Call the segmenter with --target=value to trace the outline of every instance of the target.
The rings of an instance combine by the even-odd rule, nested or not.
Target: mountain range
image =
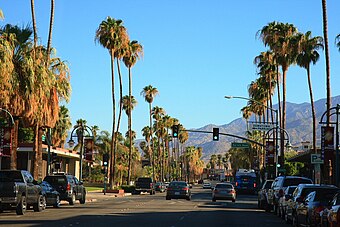
[[[300,104],[286,102],[286,131],[288,132],[290,139],[290,143],[295,147],[301,145],[301,142],[312,141],[312,112],[310,103],[305,102]],[[219,141],[212,141],[212,134],[208,133],[189,132],[189,138],[185,144],[185,146],[194,146],[203,148],[203,160],[208,160],[212,154],[224,153],[229,150],[231,146],[231,142],[241,142],[240,139],[223,135],[219,135]],[[242,118],[238,118],[227,124],[219,125],[210,124],[196,129],[191,129],[189,130],[208,131],[212,132],[213,128],[219,128],[219,133],[225,133],[244,137],[247,130],[247,121]],[[326,99],[321,99],[314,102],[317,121],[317,143],[320,147],[321,124],[319,124],[322,116],[326,110]],[[340,103],[340,96],[332,97],[332,106],[335,106]],[[278,105],[274,105],[272,109],[278,109]],[[325,121],[325,116],[323,120]],[[255,119],[250,119],[251,121]]]

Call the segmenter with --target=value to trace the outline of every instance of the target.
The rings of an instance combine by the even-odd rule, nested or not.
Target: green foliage
[[[23,143],[33,143],[34,139],[34,132],[32,128],[25,128],[19,127],[18,136],[18,142]]]

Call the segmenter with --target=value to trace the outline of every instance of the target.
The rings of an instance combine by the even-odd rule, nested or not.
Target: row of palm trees
[[[2,97],[0,101],[0,107],[9,111],[13,116],[15,120],[15,124],[12,134],[13,139],[11,161],[10,165],[12,169],[16,169],[16,165],[19,124],[34,131],[34,142],[33,149],[35,153],[33,169],[33,174],[36,179],[42,179],[42,143],[41,139],[44,128],[56,128],[53,133],[57,136],[56,142],[60,142],[65,139],[65,134],[61,134],[60,129],[66,127],[61,125],[65,120],[59,117],[68,112],[64,106],[60,106],[60,103],[69,100],[71,90],[69,69],[65,62],[54,55],[52,45],[52,35],[54,8],[54,1],[52,0],[51,9],[51,17],[49,30],[48,43],[47,47],[38,43],[38,38],[34,7],[34,0],[31,0],[31,7],[33,26],[33,30],[29,27],[20,27],[8,24],[0,28],[0,96]],[[33,34],[33,42],[31,37]]]

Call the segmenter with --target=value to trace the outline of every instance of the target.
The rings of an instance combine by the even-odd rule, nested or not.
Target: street
[[[191,201],[181,200],[165,200],[165,193],[156,193],[156,195],[150,195],[146,194],[121,197],[105,196],[100,193],[94,200],[83,205],[77,203],[73,206],[64,203],[60,208],[48,208],[42,212],[35,212],[28,210],[24,216],[17,216],[15,211],[6,211],[0,214],[0,225],[3,226],[106,226],[163,226],[171,227],[192,226],[289,226],[282,220],[271,213],[265,213],[264,211],[257,209],[257,199],[256,195],[238,195],[235,203],[228,201],[223,201],[211,202],[211,189],[203,189],[199,186],[195,186],[192,190],[193,194]],[[92,191],[87,197],[95,196]]]

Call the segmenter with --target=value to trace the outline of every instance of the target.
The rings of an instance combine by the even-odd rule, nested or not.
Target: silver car
[[[237,201],[236,200],[236,192],[233,185],[230,183],[217,183],[212,192],[212,201],[215,202],[217,201],[215,200],[230,200],[233,202]]]

